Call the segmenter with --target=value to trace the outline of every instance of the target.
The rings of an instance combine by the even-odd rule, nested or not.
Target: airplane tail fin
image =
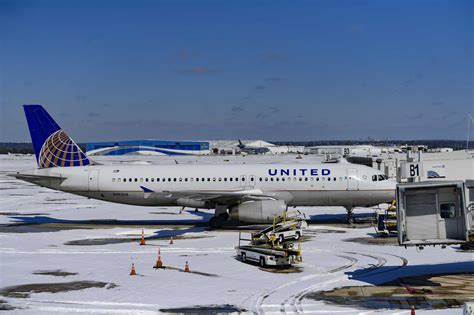
[[[24,109],[31,137],[36,157],[37,163],[39,168],[82,166],[94,164],[85,154],[75,142],[68,136],[41,105],[24,105]]]

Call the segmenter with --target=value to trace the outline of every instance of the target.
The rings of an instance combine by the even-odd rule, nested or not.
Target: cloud
[[[424,117],[424,113],[421,112],[419,113],[405,116],[408,118],[414,120],[418,120],[423,118]]]
[[[83,95],[77,95],[76,94],[75,99],[80,102],[85,101],[87,100],[87,96]]]
[[[353,33],[359,33],[363,31],[364,29],[362,25],[352,25],[350,28],[350,32]]]
[[[256,119],[263,119],[267,118],[267,115],[264,113],[259,113],[256,115]]]
[[[186,69],[183,69],[177,70],[177,73],[182,74],[210,74],[219,72],[218,70],[209,68],[210,67],[204,66],[197,66],[195,67],[190,68]]]
[[[197,53],[197,52],[185,49],[182,49],[173,54],[172,58],[173,57],[175,59],[184,61],[192,59],[199,57],[199,53]]]
[[[232,106],[230,109],[230,110],[232,113],[236,113],[245,111],[245,109],[241,106]]]
[[[285,79],[278,77],[271,77],[267,78],[263,81],[270,83],[275,83],[283,81]]]
[[[103,114],[96,112],[89,112],[87,116],[92,118],[101,116]]]
[[[275,114],[281,111],[280,110],[280,109],[274,106],[270,106],[272,107],[269,107],[269,110],[270,114]]]
[[[285,62],[288,60],[288,56],[284,54],[280,53],[270,52],[269,52],[262,54],[260,57],[260,62],[263,63],[276,63]]]
[[[263,85],[258,85],[253,88],[255,90],[264,90],[266,87]]]

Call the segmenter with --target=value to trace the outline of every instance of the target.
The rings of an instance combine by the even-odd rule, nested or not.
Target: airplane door
[[[89,171],[88,190],[91,191],[99,191],[99,170],[91,170]]]
[[[358,190],[358,184],[357,169],[348,169],[347,172],[347,190]]]
[[[245,190],[247,185],[247,176],[245,175],[241,175],[240,178],[240,184],[241,188]]]
[[[249,181],[248,186],[249,184],[249,189],[253,189],[255,187],[256,181],[256,177],[254,175],[250,175],[249,177]]]

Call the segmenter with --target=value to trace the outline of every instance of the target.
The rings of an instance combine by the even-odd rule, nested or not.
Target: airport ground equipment
[[[474,229],[473,225],[474,205],[474,179],[464,181],[458,181],[403,183],[397,185],[397,210],[398,240],[400,245],[407,246],[418,246],[421,250],[424,246],[439,245],[443,247],[447,245],[460,244],[463,249],[468,249],[474,247]]]
[[[258,263],[261,267],[272,266],[290,266],[301,260],[301,247],[295,248],[294,240],[299,240],[303,234],[303,230],[308,226],[304,219],[304,215],[297,211],[288,212],[286,211],[281,215],[275,216],[272,225],[252,234],[249,239],[244,239],[239,231],[239,243],[236,249],[238,257],[244,262],[253,262]],[[241,241],[247,241],[248,245],[242,245]]]
[[[273,224],[262,230],[252,234],[252,244],[267,244],[276,245],[277,243],[282,244],[287,241],[292,240],[299,240],[303,234],[303,229],[307,228],[307,224],[305,220],[305,215],[299,211],[286,211],[281,215],[274,216]]]
[[[382,211],[378,211],[376,214],[376,223],[375,227],[376,231],[379,235],[386,236],[397,233],[397,215],[396,200],[394,200],[386,210]]]
[[[257,263],[262,267],[272,266],[277,267],[288,267],[301,260],[301,250],[299,246],[296,250],[293,243],[286,243],[273,246],[269,244],[258,244],[260,245],[253,244],[253,238],[248,239],[242,238],[240,231],[239,233],[239,244],[236,248],[237,255],[244,263],[253,262]],[[242,245],[241,241],[248,241],[249,245]]]

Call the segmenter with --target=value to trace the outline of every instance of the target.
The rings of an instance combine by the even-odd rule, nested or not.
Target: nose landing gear
[[[354,221],[353,211],[354,207],[347,206],[346,209],[347,213],[346,218],[346,223],[348,224],[352,224],[350,225],[354,224],[355,220]]]

